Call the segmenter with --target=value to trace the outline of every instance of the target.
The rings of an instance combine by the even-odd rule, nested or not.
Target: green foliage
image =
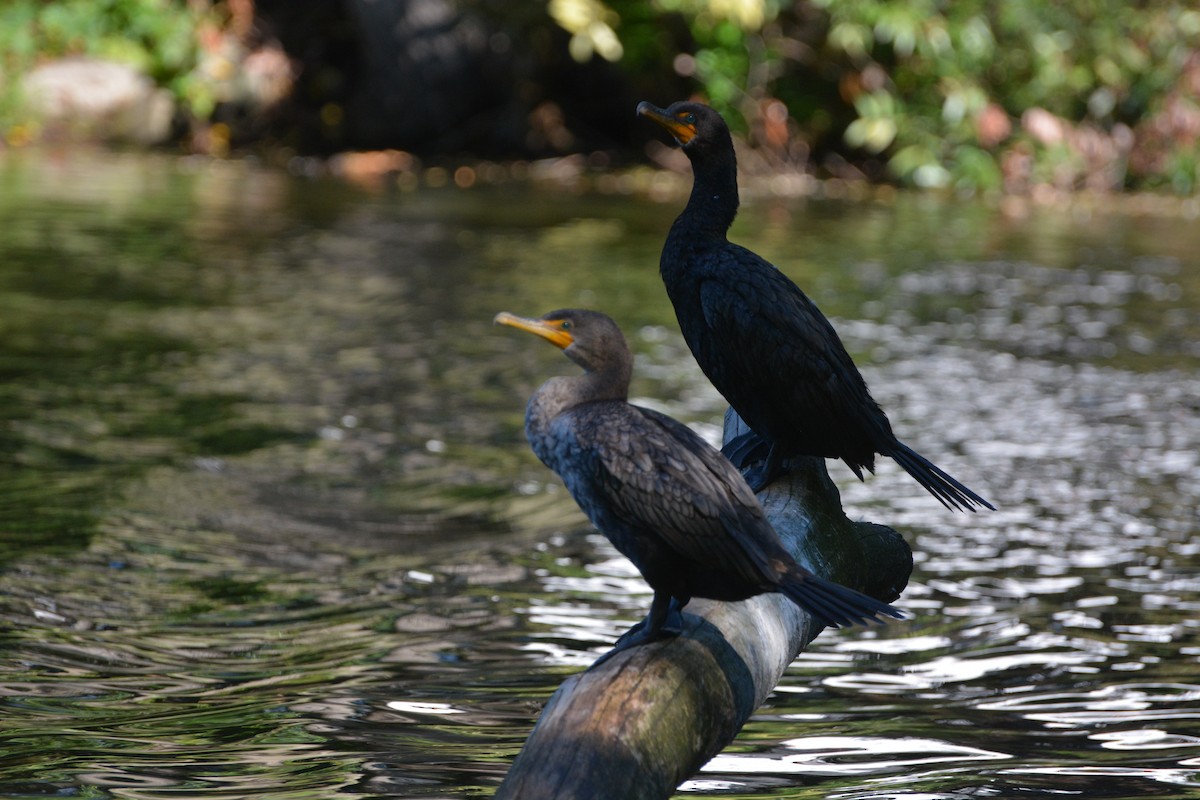
[[[841,150],[860,160],[883,159],[894,178],[919,186],[951,186],[966,190],[989,190],[1015,181],[1005,157],[1032,155],[1034,165],[1022,179],[1071,186],[1108,182],[1112,189],[1131,179],[1120,162],[1129,157],[1133,130],[1170,111],[1167,98],[1184,82],[1185,70],[1200,57],[1200,10],[1184,0],[1134,4],[1115,0],[1013,0],[1001,4],[976,0],[812,0],[793,4],[774,0],[654,0],[608,0],[615,31],[625,46],[623,62],[634,75],[670,69],[695,81],[708,100],[745,131],[767,99],[783,100],[815,152]],[[1184,130],[1162,145],[1167,151],[1140,179],[1145,186],[1193,187],[1198,183],[1195,136]],[[1031,109],[1041,109],[1062,121],[1066,142],[1041,137],[1021,126],[1022,114]],[[1113,151],[1102,164],[1074,139],[1084,135]],[[683,31],[665,42],[663,30]]]
[[[4,96],[0,103],[0,119],[9,125],[20,121],[12,118],[16,108],[15,78],[30,69],[40,60],[75,55],[96,57],[131,64],[184,100],[191,94],[192,73],[199,57],[195,34],[206,12],[181,0],[6,0],[0,6],[0,85]]]
[[[185,3],[171,0],[57,0],[53,3],[34,0],[10,0],[0,8],[0,52],[4,53],[6,74],[27,65],[37,56],[91,55],[130,63],[142,69],[153,78],[165,82],[191,68],[195,62],[194,32],[200,19],[199,14]]]
[[[699,83],[708,102],[723,113],[737,127],[753,116],[752,101],[770,77],[762,68],[770,70],[781,58],[772,49],[777,42],[771,33],[779,16],[788,5],[780,0],[658,0],[651,4],[640,0],[612,0],[608,4],[620,19],[618,34],[629,44],[625,62],[633,72],[671,70],[693,78]],[[686,26],[686,41],[663,41],[665,19],[683,21]],[[681,53],[682,59],[672,58]]]
[[[1028,109],[1042,108],[1074,125],[1082,124],[1107,133],[1120,124],[1131,128],[1154,112],[1154,103],[1178,82],[1184,62],[1199,46],[1200,13],[1183,3],[1130,4],[1113,0],[1069,0],[1053,4],[1024,0],[996,4],[980,2],[938,3],[922,0],[897,3],[878,0],[814,0],[830,15],[827,54],[848,69],[881,68],[887,79],[876,91],[894,102],[855,103],[860,117],[845,132],[852,147],[868,145],[860,130],[890,119],[896,132],[890,167],[903,180],[918,183],[932,165],[945,168],[944,179],[967,188],[990,188],[1000,182],[996,143],[982,142],[976,123],[987,104],[995,103],[1015,119]],[[1040,161],[1054,161],[1056,143],[1036,142]]]

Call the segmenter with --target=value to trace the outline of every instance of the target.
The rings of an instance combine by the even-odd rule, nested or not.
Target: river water
[[[107,154],[8,154],[0,170],[0,797],[169,798],[485,797],[493,792],[549,695],[644,613],[650,597],[634,571],[593,530],[522,440],[523,403],[544,377],[573,368],[544,343],[489,324],[499,309],[529,315],[572,304],[604,309],[619,319],[638,355],[633,394],[715,436],[724,406],[687,355],[656,273],[658,247],[682,201],[677,181],[644,173],[617,179],[367,189],[240,164]],[[1072,200],[992,204],[886,194],[861,199],[778,196],[754,185],[732,236],[781,264],[832,317],[901,437],[998,505],[994,514],[949,514],[889,461],[864,483],[830,464],[850,515],[896,526],[914,547],[916,571],[899,604],[912,619],[874,630],[825,631],[796,662],[734,743],[678,792],[727,798],[1200,797],[1200,368],[1200,225],[1195,202]]]

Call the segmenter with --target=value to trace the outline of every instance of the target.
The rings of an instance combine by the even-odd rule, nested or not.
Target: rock
[[[156,86],[148,77],[129,65],[89,58],[67,58],[38,66],[23,77],[22,93],[28,108],[46,128],[49,135],[77,139],[89,139],[115,143],[121,142],[151,145],[165,142],[170,136],[176,106],[169,92]]]

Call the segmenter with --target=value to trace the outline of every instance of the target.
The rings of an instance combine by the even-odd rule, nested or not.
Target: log
[[[663,800],[729,743],[778,682],[786,667],[820,631],[810,616],[780,594],[769,594],[734,603],[695,599],[685,609],[683,633],[678,637],[626,650],[570,678],[553,695],[494,797],[498,800]],[[823,458],[796,459],[789,474],[758,493],[767,515],[789,551],[810,571],[890,603],[906,585],[912,566],[912,552],[899,534],[886,526],[848,520],[841,507],[839,493],[827,474]],[[726,415],[725,442],[746,428],[732,411]]]

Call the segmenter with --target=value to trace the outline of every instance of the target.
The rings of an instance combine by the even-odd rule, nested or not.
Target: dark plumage
[[[539,335],[553,343],[584,370],[583,374],[550,378],[531,398],[526,413],[526,433],[535,454],[561,478],[585,514],[638,569],[655,592],[647,622],[637,634],[622,641],[619,648],[661,637],[673,598],[680,609],[692,597],[739,601],[765,592],[782,592],[823,624],[843,626],[875,619],[876,615],[901,616],[889,605],[815,576],[797,564],[780,543],[753,493],[730,462],[682,423],[660,413],[630,404],[626,401],[632,366],[632,356],[618,327],[608,316],[592,311],[564,309],[531,320],[501,312],[494,321]]]
[[[757,492],[778,475],[784,458],[803,454],[842,459],[861,480],[865,469],[873,472],[875,454],[890,456],[949,509],[994,508],[987,501],[898,440],[831,324],[799,287],[769,262],[725,237],[739,206],[736,159],[728,127],[716,111],[699,103],[679,102],[664,110],[643,101],[636,111],[669,131],[691,161],[695,183],[686,207],[672,226],[661,254],[660,271],[684,336],[702,370],[754,433],[731,442],[724,452],[741,468],[764,456],[762,465],[747,472],[747,479]]]

